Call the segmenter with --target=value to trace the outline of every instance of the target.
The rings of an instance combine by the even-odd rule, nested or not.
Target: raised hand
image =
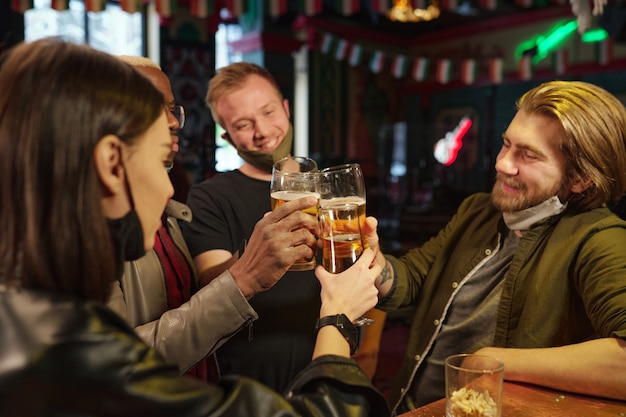
[[[295,261],[302,258],[314,258],[317,245],[316,234],[318,225],[315,217],[301,211],[318,203],[316,198],[303,198],[285,203],[272,212],[267,213],[256,225],[243,255],[231,266],[230,271],[242,292],[248,298],[272,287],[284,274]]]
[[[338,314],[344,314],[353,321],[375,306],[378,300],[378,289],[373,285],[382,268],[373,262],[375,254],[371,249],[366,249],[356,263],[346,270],[338,274],[329,273],[320,264],[316,268],[315,273],[321,284],[321,296],[322,304],[320,317]]]

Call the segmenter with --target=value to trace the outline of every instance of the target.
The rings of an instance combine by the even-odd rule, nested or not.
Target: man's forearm
[[[626,400],[626,341],[614,338],[603,338],[572,345],[550,348],[528,349],[500,348],[481,348],[477,353],[488,355],[502,360],[505,365],[505,380],[530,383],[570,392],[622,400]]]
[[[375,284],[379,291],[379,298],[383,298],[387,296],[392,287],[395,278],[393,269],[389,260],[386,259],[382,254],[378,254],[376,261],[382,266],[382,270],[380,276],[376,280]]]

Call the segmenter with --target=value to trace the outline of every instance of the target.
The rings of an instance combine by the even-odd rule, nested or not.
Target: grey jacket
[[[193,295],[189,301],[177,309],[167,310],[167,297],[163,272],[159,259],[153,249],[137,261],[125,263],[123,277],[114,284],[108,306],[126,320],[135,330],[143,341],[160,353],[166,362],[177,366],[181,374],[214,351],[248,323],[255,320],[259,317],[242,294],[228,271],[223,273]],[[175,244],[184,255],[196,279],[195,268],[177,220],[189,222],[192,217],[191,210],[185,204],[171,200],[166,209],[168,232]]]

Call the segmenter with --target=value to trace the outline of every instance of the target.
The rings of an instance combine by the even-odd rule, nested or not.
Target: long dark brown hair
[[[106,301],[116,272],[111,237],[101,206],[103,191],[94,163],[94,149],[99,140],[109,134],[116,135],[131,146],[134,138],[146,131],[163,112],[163,97],[150,82],[130,66],[105,53],[56,39],[47,39],[15,46],[3,60],[0,70],[0,193],[0,281],[6,285],[57,291],[88,299]]]

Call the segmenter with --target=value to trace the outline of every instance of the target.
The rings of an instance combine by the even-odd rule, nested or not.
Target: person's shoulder
[[[470,195],[465,198],[461,203],[459,210],[460,211],[475,209],[481,209],[479,210],[490,209],[495,209],[491,201],[491,194],[484,192],[479,192]]]
[[[19,318],[23,326],[35,329],[42,336],[49,331],[48,337],[51,341],[61,328],[65,332],[76,334],[91,332],[94,328],[104,329],[109,327],[129,329],[125,322],[115,313],[103,304],[99,302],[84,300],[64,293],[43,290],[25,289],[8,289],[0,292],[4,304],[18,306],[29,305],[28,310],[21,309],[22,313]],[[102,323],[95,327],[92,324],[97,321]]]
[[[626,228],[626,221],[610,210],[608,207],[604,206],[580,212],[572,211],[568,211],[559,221],[572,225],[576,228],[585,228],[599,230],[610,227],[617,227]]]
[[[196,190],[205,190],[203,191],[219,189],[226,186],[234,186],[251,179],[243,174],[238,170],[234,170],[232,171],[222,172],[218,173],[212,177],[193,185],[191,188],[192,192]]]
[[[217,195],[221,195],[222,192],[233,186],[230,177],[231,172],[225,172],[223,173],[219,173],[210,178],[206,179],[191,186],[187,199],[187,204],[194,209],[194,205],[197,200],[204,201],[208,199],[213,199]]]
[[[189,206],[181,202],[171,199],[168,203],[166,207],[165,212],[168,217],[172,217],[178,220],[189,222],[192,220],[192,212]]]

